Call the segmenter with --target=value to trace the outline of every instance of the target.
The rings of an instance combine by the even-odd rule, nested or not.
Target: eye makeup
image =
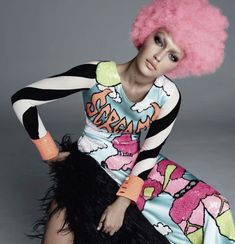
[[[154,41],[157,45],[161,47],[165,47],[167,45],[167,41],[164,35],[165,35],[164,33],[160,32],[159,32],[155,34],[154,37]],[[171,61],[174,62],[178,62],[179,58],[178,59],[177,55],[173,54],[175,53],[174,49],[172,53],[171,51],[168,56]]]
[[[156,44],[162,47],[162,45],[163,47],[165,43],[163,39],[160,35],[160,33],[158,33],[154,36],[154,40]]]

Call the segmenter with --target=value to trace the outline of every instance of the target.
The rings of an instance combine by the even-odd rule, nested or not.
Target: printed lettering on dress
[[[111,107],[110,103],[107,103],[107,97],[113,91],[109,89],[105,89],[101,91],[93,94],[91,98],[91,102],[86,102],[86,110],[88,117],[92,119],[93,123],[99,128],[105,128],[108,132],[117,133],[123,132],[126,133],[140,133],[144,129],[148,129],[152,121],[156,120],[157,116],[159,115],[160,109],[159,105],[155,102],[151,102],[148,106],[153,108],[153,113],[151,116],[147,115],[143,118],[139,119],[135,128],[133,120],[128,121],[126,117],[121,117],[116,109]],[[139,114],[138,111],[132,110]]]

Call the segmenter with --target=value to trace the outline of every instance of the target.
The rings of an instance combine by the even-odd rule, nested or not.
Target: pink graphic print
[[[204,221],[205,209],[215,219],[230,209],[228,201],[215,189],[202,181],[196,180],[190,180],[183,178],[186,171],[184,168],[172,161],[165,159],[156,164],[149,174],[147,180],[145,181],[137,203],[138,208],[143,212],[146,201],[157,196],[162,192],[168,193],[175,199],[170,209],[169,214],[172,219],[181,229],[186,236],[203,227]]]
[[[132,139],[130,134],[124,134],[122,135],[117,137],[112,141],[113,147],[117,150],[117,154],[113,155],[109,157],[105,160],[105,163],[108,168],[112,170],[121,170],[119,169],[125,170],[132,169],[134,165],[136,159],[138,155],[139,148],[139,144],[138,141]]]
[[[188,180],[182,178],[186,170],[180,166],[173,162],[168,160],[162,160],[162,161],[155,165],[151,171],[148,176],[148,179],[144,182],[143,189],[137,202],[137,205],[140,210],[144,210],[144,205],[146,201],[156,196],[162,192],[163,191],[168,193],[171,195],[173,195],[178,191],[188,184]],[[150,192],[147,190],[152,188],[154,188],[151,195]],[[165,173],[167,172],[168,174]]]

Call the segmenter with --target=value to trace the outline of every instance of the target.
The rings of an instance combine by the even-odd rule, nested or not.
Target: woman
[[[196,243],[215,243],[224,244],[235,242],[235,231],[228,200],[215,189],[197,178],[181,166],[161,154],[160,150],[169,135],[176,120],[181,100],[181,94],[175,83],[167,77],[180,78],[192,75],[199,76],[214,72],[223,62],[225,41],[227,36],[225,30],[228,26],[228,21],[220,12],[218,8],[212,5],[206,0],[189,1],[185,0],[155,0],[142,8],[136,18],[131,31],[132,40],[139,53],[127,63],[117,64],[113,61],[94,61],[77,66],[63,73],[33,83],[15,93],[12,97],[13,108],[39,152],[43,160],[50,165],[50,175],[53,180],[53,184],[43,199],[44,217],[33,227],[43,226],[42,233],[33,236],[43,237],[42,244],[55,243]],[[78,141],[72,143],[70,137],[65,135],[59,148],[50,134],[45,128],[37,112],[36,106],[69,95],[82,90],[86,116],[86,125],[82,135]],[[139,144],[141,132],[149,129],[141,149]]]

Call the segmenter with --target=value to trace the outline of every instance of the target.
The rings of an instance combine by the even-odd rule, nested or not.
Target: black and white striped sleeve
[[[173,91],[171,95],[167,101],[160,110],[160,113],[156,120],[152,122],[149,129],[138,156],[134,167],[132,168],[131,175],[135,175],[144,180],[147,179],[148,174],[154,166],[156,162],[156,158],[167,139],[170,133],[177,118],[177,115],[179,111],[181,102],[181,96],[180,92],[174,84]]]
[[[58,99],[89,88],[95,84],[97,62],[95,61],[80,65],[79,65],[67,71],[35,82],[21,89],[12,95],[11,100],[16,115],[30,136],[31,140],[35,141],[39,140],[44,137],[48,133],[42,122],[37,110],[37,106],[43,104],[55,101]]]

